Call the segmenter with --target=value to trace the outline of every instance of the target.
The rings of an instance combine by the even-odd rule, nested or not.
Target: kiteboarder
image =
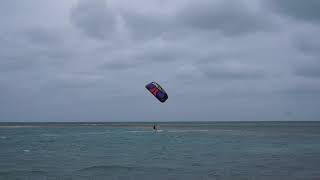
[[[152,83],[148,83],[145,87],[148,91],[162,103],[163,103],[168,99],[168,95],[165,91],[159,84],[155,82],[150,82]],[[161,131],[162,130],[158,130],[155,123],[154,122],[153,129],[153,130],[157,132]]]

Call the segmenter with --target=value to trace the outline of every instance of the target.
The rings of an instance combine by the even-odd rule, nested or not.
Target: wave
[[[111,172],[122,171],[126,172],[131,171],[144,171],[142,172],[149,171],[155,171],[160,172],[158,171],[166,172],[174,170],[175,169],[164,167],[150,167],[134,166],[130,166],[112,165],[94,165],[96,166],[92,166],[78,170],[78,172],[85,172],[83,173],[90,172]]]
[[[102,165],[98,166],[92,166],[78,170],[80,172],[93,171],[97,171],[101,170],[106,171],[124,170],[128,171],[134,169],[134,167],[125,166],[111,165]]]
[[[13,170],[9,171],[0,171],[0,178],[1,176],[16,175],[14,176],[19,175],[44,175],[48,174],[48,173],[44,171],[30,170],[31,171],[27,170]]]
[[[41,134],[41,136],[50,137],[55,137],[60,136],[58,134],[54,134],[44,133],[46,134]]]
[[[134,133],[148,133],[161,132],[176,133],[184,133],[199,132],[207,132],[211,130],[206,129],[190,130],[163,130],[161,129],[156,131],[151,130],[147,131],[146,130],[142,131],[144,130],[129,131],[127,132]]]
[[[107,134],[111,132],[109,131],[106,131],[102,132],[87,132],[79,133],[79,135],[98,135]]]
[[[164,130],[160,129],[158,130],[154,131],[156,130],[139,130],[131,131],[133,130],[127,132],[134,133],[147,133],[160,132],[164,132]]]
[[[149,133],[154,131],[144,131],[140,130],[142,131],[136,130],[138,131],[129,131],[127,132],[134,133]]]
[[[200,130],[168,130],[168,132],[178,133],[193,132],[207,132],[210,130],[204,129]]]
[[[88,126],[98,126],[100,124],[96,124],[92,123],[94,124],[89,123],[85,123],[81,125]]]

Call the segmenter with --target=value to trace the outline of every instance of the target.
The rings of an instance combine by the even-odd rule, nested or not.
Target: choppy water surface
[[[156,132],[151,131],[152,123],[100,123],[92,124],[88,123],[48,124],[43,123],[27,124],[0,124],[0,179],[67,179],[140,179],[173,179],[258,179],[320,179],[320,122],[242,122],[214,123],[205,122],[201,123],[159,123],[162,131]]]

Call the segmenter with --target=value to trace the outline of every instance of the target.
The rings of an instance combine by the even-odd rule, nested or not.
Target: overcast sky
[[[0,121],[178,121],[185,120],[192,121],[299,120],[320,120],[320,0],[191,0],[64,0],[59,1],[45,0],[2,0],[0,6]],[[155,81],[162,85],[169,95],[167,102],[162,104],[143,87],[150,81]]]

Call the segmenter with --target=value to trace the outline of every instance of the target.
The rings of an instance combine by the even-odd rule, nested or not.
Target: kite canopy
[[[152,82],[150,83],[145,86],[148,91],[154,95],[159,101],[163,103],[164,102],[168,99],[168,95],[167,94],[161,86],[155,82]]]

